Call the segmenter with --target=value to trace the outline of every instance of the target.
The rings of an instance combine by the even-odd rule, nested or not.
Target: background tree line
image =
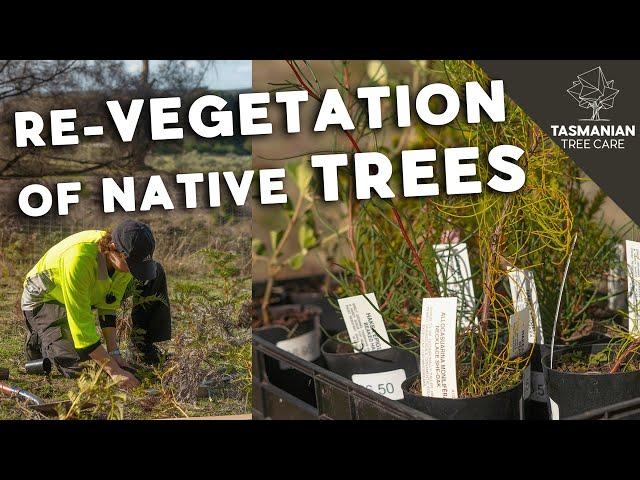
[[[113,60],[0,60],[0,179],[40,177],[46,175],[76,175],[100,170],[130,172],[148,169],[145,160],[150,153],[175,154],[193,150],[203,153],[225,153],[250,154],[250,143],[240,136],[220,138],[209,140],[196,137],[188,127],[186,111],[195,99],[209,92],[203,81],[208,72],[215,67],[215,61],[195,61],[175,60],[154,62],[153,69],[149,60],[140,60],[138,68],[132,68],[132,62]],[[120,100],[126,112],[130,101],[135,98],[147,99],[162,96],[178,96],[182,98],[181,126],[185,128],[184,140],[151,142],[148,102],[142,112],[133,141],[126,143],[122,142],[104,104],[108,100]],[[72,108],[77,109],[76,132],[88,125],[104,125],[104,135],[100,137],[82,138],[79,145],[72,146],[16,148],[15,144],[13,118],[16,111],[31,110],[38,112],[47,120],[49,110]],[[237,91],[227,90],[215,93],[227,100],[229,109],[237,110]],[[42,136],[48,137],[48,121]],[[206,123],[209,114],[205,109],[203,118]]]

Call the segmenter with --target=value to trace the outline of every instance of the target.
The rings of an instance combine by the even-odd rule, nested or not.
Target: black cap
[[[118,250],[126,254],[126,261],[132,275],[139,280],[151,280],[156,278],[157,270],[156,264],[152,258],[155,247],[155,241],[153,235],[149,226],[141,222],[133,220],[125,220],[118,225],[112,233],[112,238]]]

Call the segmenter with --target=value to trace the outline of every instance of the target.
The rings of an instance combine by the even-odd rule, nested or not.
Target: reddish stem
[[[611,369],[609,373],[612,374],[618,372],[622,365],[636,348],[640,345],[640,339],[638,339],[629,345],[629,346],[618,359],[614,364]]]
[[[410,238],[405,228],[399,213],[395,207],[392,207],[392,211],[395,217],[403,237],[405,241],[408,245],[412,253],[413,258],[416,265],[420,271],[424,279],[425,287],[431,296],[437,296],[437,293],[429,280],[426,272],[422,263],[418,252]]]
[[[409,247],[413,255],[414,261],[424,278],[425,286],[430,295],[437,296],[437,293],[429,280],[418,253],[405,228],[398,211],[395,206],[391,205],[391,208],[405,241]],[[306,90],[311,97],[320,102],[320,99],[306,83],[297,69],[293,61],[287,60],[287,63],[293,72],[300,85]],[[360,154],[361,150],[353,135],[350,132],[343,130],[344,133],[356,152]],[[356,271],[359,272],[359,266],[357,261],[356,252],[353,251]],[[353,225],[351,211],[350,218],[351,223],[350,232]],[[352,244],[352,250],[356,245]]]
[[[367,294],[366,285],[363,279],[359,263],[357,259],[357,250],[355,242],[355,233],[353,217],[355,206],[353,195],[353,182],[350,181],[348,195],[348,217],[349,221],[348,238],[354,261],[354,267],[358,284],[363,295]]]

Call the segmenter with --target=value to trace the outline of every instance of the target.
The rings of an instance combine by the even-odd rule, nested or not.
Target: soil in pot
[[[550,410],[553,419],[565,418],[592,410],[635,398],[640,397],[640,356],[636,354],[630,357],[620,365],[620,370],[615,373],[610,373],[614,360],[615,344],[594,344],[572,347],[554,354],[554,369],[550,368],[550,354],[544,356],[542,362],[548,390]]]
[[[321,350],[328,369],[360,385],[370,389],[393,400],[401,400],[403,397],[401,385],[404,380],[418,372],[417,356],[406,349],[416,346],[410,341],[403,342],[403,348],[393,347],[371,352],[356,352],[348,342],[348,335],[345,330],[335,338],[330,338],[323,343]]]
[[[549,409],[549,405],[546,382],[544,378],[544,373],[542,365],[542,358],[551,353],[551,342],[540,345],[535,345],[531,359],[530,374],[531,383],[530,396],[525,402],[525,420],[547,420],[551,418]],[[607,342],[610,340],[604,333],[597,332],[593,332],[588,335],[581,338],[578,345],[586,345]],[[566,349],[576,345],[569,345],[556,341],[555,346],[555,355],[557,355]]]
[[[317,305],[322,309],[321,324],[322,328],[331,336],[336,335],[347,327],[341,317],[330,303],[325,292],[326,286],[326,278],[323,276],[311,276],[284,280],[280,285],[286,290],[289,300],[293,303],[300,304]]]
[[[321,319],[321,326],[329,335],[333,336],[346,329],[346,326],[343,319],[336,311],[329,301],[325,294],[321,292],[292,292],[288,294],[293,303],[316,305],[322,309]]]
[[[502,391],[482,396],[452,399],[421,396],[421,383],[419,374],[407,379],[402,385],[404,396],[404,403],[437,419],[450,420],[520,420],[522,404],[522,380]]]

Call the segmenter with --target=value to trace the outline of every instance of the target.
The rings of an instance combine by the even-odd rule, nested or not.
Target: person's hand
[[[134,375],[127,371],[119,368],[119,371],[112,373],[111,377],[114,381],[118,382],[120,387],[124,388],[126,390],[130,390],[140,385],[139,381]]]

